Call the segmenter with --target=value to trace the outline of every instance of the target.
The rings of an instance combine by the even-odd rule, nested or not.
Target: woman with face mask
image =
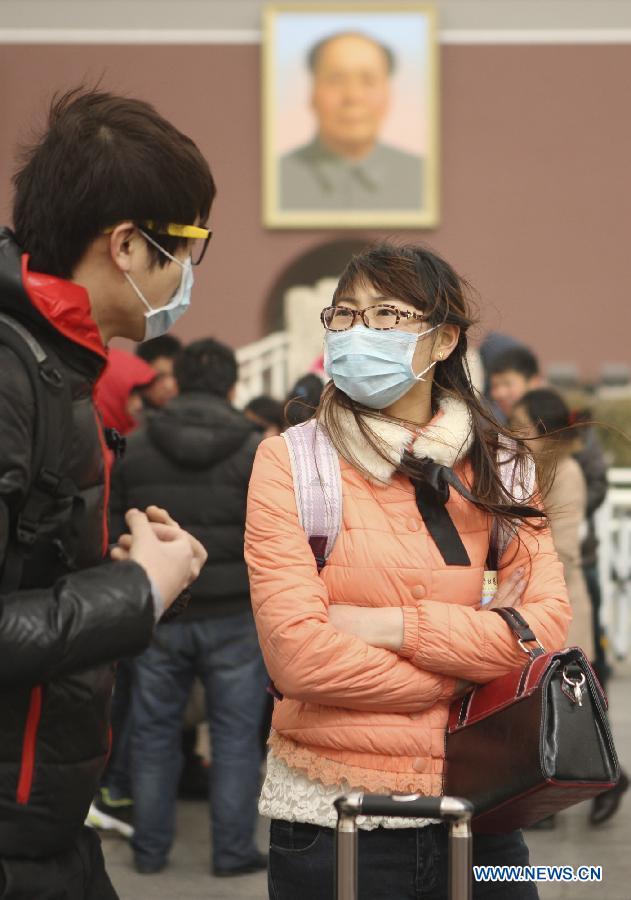
[[[342,507],[340,532],[320,573],[300,520],[287,447],[282,437],[265,441],[259,450],[250,487],[246,540],[252,599],[261,645],[269,673],[283,699],[276,702],[260,811],[271,818],[269,895],[277,900],[326,900],[333,895],[334,798],[350,790],[441,795],[446,721],[450,703],[473,683],[485,683],[523,665],[523,655],[504,620],[490,611],[497,606],[520,606],[539,639],[549,651],[564,645],[570,614],[561,568],[544,519],[514,516],[519,499],[505,490],[497,456],[509,433],[491,418],[472,388],[465,360],[471,316],[466,299],[467,286],[443,259],[420,247],[382,245],[353,258],[340,279],[331,305],[321,313],[325,332],[325,368],[331,378],[316,413],[317,427],[324,430],[340,459]],[[447,833],[445,825],[421,820],[359,819],[359,894],[371,900],[441,900],[447,895]],[[474,836],[474,864],[527,865],[528,851],[520,832]],[[512,524],[512,538],[499,563],[499,588],[490,603],[481,603],[493,521]],[[474,898],[537,898],[534,883],[476,884]],[[528,450],[518,443],[510,463],[520,472]]]

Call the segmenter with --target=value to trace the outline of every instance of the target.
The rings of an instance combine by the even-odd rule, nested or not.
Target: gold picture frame
[[[263,162],[263,220],[265,227],[290,229],[433,228],[439,223],[439,80],[437,14],[431,3],[393,2],[341,3],[272,3],[264,9],[262,60]]]

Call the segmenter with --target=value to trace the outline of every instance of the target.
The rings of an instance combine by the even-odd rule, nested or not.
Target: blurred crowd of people
[[[198,580],[192,585],[187,609],[174,621],[158,625],[152,644],[140,657],[119,661],[113,703],[113,745],[108,766],[88,818],[89,825],[117,831],[132,842],[136,870],[154,874],[165,867],[175,831],[176,797],[210,801],[213,835],[213,872],[217,876],[247,873],[265,868],[266,860],[256,849],[254,841],[261,764],[271,719],[272,703],[250,606],[248,575],[242,552],[248,484],[258,443],[314,415],[323,387],[323,377],[312,372],[299,379],[283,402],[265,395],[252,398],[241,412],[233,404],[239,372],[234,351],[210,337],[184,347],[176,337],[164,335],[140,344],[136,353],[111,348],[108,363],[94,396],[108,434],[112,468],[110,538],[114,543],[125,530],[125,511],[153,504],[165,510],[204,545],[209,558]],[[208,721],[212,766],[198,751],[197,723]]]
[[[587,410],[572,410],[559,392],[547,386],[534,351],[507,336],[491,333],[482,344],[480,350],[487,378],[486,391],[498,417],[510,423],[516,434],[525,439],[533,455],[545,492],[543,498],[557,552],[563,564],[573,615],[567,644],[583,647],[601,683],[606,690],[610,675],[606,654],[606,636],[600,620],[601,591],[598,567],[598,544],[594,515],[605,499],[607,491],[607,464],[597,431]],[[627,774],[623,771],[616,787],[594,799],[590,816],[591,824],[601,824],[613,815],[629,785]],[[554,828],[554,818],[548,818],[539,823],[540,828]]]

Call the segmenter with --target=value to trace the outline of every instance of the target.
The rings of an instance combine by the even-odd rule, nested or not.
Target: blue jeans
[[[182,719],[194,677],[198,676],[204,685],[212,750],[210,789],[214,866],[228,870],[252,862],[257,853],[254,837],[260,779],[261,751],[259,733],[266,702],[266,676],[252,615],[249,611],[235,615],[198,621],[174,622],[157,627],[153,643],[134,663],[132,698],[131,770],[134,805],[134,834],[132,845],[139,862],[156,863],[165,861],[174,838],[177,787],[182,764],[181,741]]]
[[[111,725],[112,733],[112,744],[109,760],[101,781],[101,785],[109,790],[112,799],[131,798],[130,767],[131,710],[131,689],[133,673],[133,660],[129,659],[119,660],[117,665],[115,685],[112,700]]]
[[[448,828],[444,825],[432,825],[422,828],[378,829],[359,832],[359,897],[363,900],[445,900],[448,896]],[[273,820],[271,825],[268,882],[270,900],[332,900],[334,893],[334,830],[310,825]],[[529,853],[520,831],[505,834],[473,836],[473,865],[528,865]],[[473,900],[537,900],[538,894],[535,883],[473,883]]]

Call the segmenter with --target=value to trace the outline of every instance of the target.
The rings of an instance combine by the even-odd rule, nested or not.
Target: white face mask
[[[184,262],[169,253],[140,228],[139,230],[145,239],[182,269],[182,276],[177,290],[169,302],[163,307],[154,310],[140,289],[128,273],[124,273],[126,278],[141,301],[148,311],[144,314],[146,322],[144,340],[148,340],[165,334],[171,327],[187,310],[190,305],[194,277],[190,255]]]
[[[350,329],[338,332],[327,331],[325,339],[325,369],[337,387],[354,400],[370,408],[384,409],[398,400],[420,381],[424,381],[424,376],[437,362],[432,362],[420,373],[414,373],[412,362],[417,344],[440,326],[436,325],[420,333],[404,332],[396,329],[384,331],[372,330],[359,325]]]

